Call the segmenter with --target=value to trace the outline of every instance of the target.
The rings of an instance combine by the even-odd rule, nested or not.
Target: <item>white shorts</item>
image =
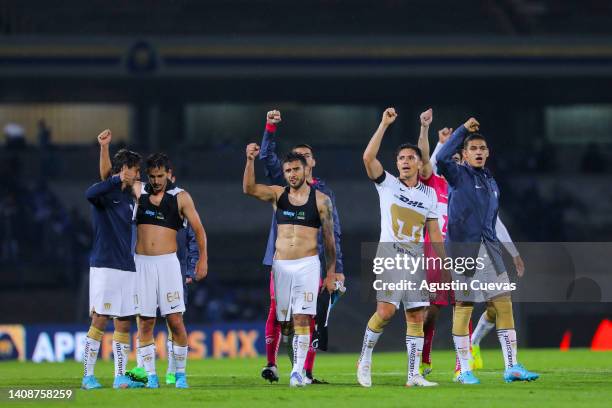
[[[409,310],[429,306],[429,292],[420,289],[421,282],[426,280],[426,273],[419,262],[409,261],[407,265],[417,265],[417,270],[412,270],[411,267],[406,269],[386,269],[383,273],[376,275],[375,279],[380,280],[382,285],[389,284],[407,283],[409,282],[413,283],[415,289],[409,290],[396,289],[392,290],[386,289],[376,290],[376,296],[377,302],[382,302],[392,304],[398,310],[402,303],[405,310]],[[389,243],[379,243],[377,250],[376,257],[381,258],[389,258],[393,259],[398,255],[403,256],[405,254],[412,258],[417,258],[422,255],[422,249],[415,249],[413,254],[407,251],[403,251],[399,244]]]
[[[318,255],[316,255],[293,260],[274,260],[272,267],[274,279],[275,298],[277,321],[290,321],[293,314],[297,314],[316,315],[317,297],[319,289],[320,277],[320,261]]]
[[[100,315],[104,315],[116,317],[124,317],[136,315],[137,311],[136,272],[107,268],[90,267],[89,288],[89,307],[90,315],[94,312]]]
[[[174,313],[181,313],[185,311],[183,286],[180,263],[175,253],[154,256],[149,256],[136,254],[134,258],[137,272],[137,288],[139,304],[139,310],[138,314],[147,317],[155,317],[158,306],[162,316]]]
[[[482,260],[483,268],[477,268],[473,276],[465,276],[465,274],[459,274],[453,273],[453,278],[466,285],[468,289],[455,291],[455,297],[456,301],[473,302],[482,303],[500,295],[510,293],[504,289],[494,290],[479,289],[475,290],[471,288],[471,282],[476,281],[483,283],[508,284],[510,283],[509,277],[506,271],[499,274],[493,264],[485,246],[481,245],[479,251],[478,257]]]

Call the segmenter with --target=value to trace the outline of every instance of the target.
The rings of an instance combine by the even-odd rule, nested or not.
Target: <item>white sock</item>
[[[113,340],[112,342],[114,361],[115,373],[115,377],[125,375],[128,359],[130,349],[130,345],[117,342],[118,341]]]
[[[176,370],[175,360],[173,352],[173,344],[171,340],[167,340],[166,344],[167,348],[167,354],[168,364],[167,373],[175,374]]]
[[[310,344],[310,334],[302,334],[298,335],[294,335],[293,340],[293,364],[292,373],[299,373],[301,376],[304,367],[305,361],[308,351]]]
[[[486,318],[486,311],[481,316],[476,327],[473,332],[472,337],[471,344],[474,345],[479,346],[480,342],[495,326],[495,322],[489,322]]]
[[[470,371],[469,363],[470,355],[470,342],[469,335],[459,336],[453,335],[453,339],[455,346],[457,356],[459,360],[461,373],[465,372]]]
[[[375,346],[378,340],[382,334],[382,332],[375,332],[366,327],[362,347],[362,349],[359,361],[364,362],[371,363],[372,359],[372,353]]]
[[[502,353],[504,357],[505,367],[510,368],[518,363],[517,358],[517,342],[516,333],[515,329],[505,329],[497,331],[498,336],[502,350]]]
[[[94,375],[94,370],[98,355],[100,346],[100,342],[89,337],[85,337],[85,342],[83,359],[84,369],[84,376]]]
[[[142,368],[144,368],[144,365],[141,357],[140,352],[138,352],[140,345],[139,339],[136,339],[136,353],[137,367]]]
[[[148,375],[156,375],[155,358],[155,344],[151,344],[143,347],[139,347],[138,352],[142,360],[143,365]]]
[[[424,337],[406,336],[406,343],[408,359],[407,381],[411,380],[414,376],[419,374],[419,369],[421,357],[423,349],[424,341]]]
[[[172,346],[174,363],[175,365],[175,373],[185,373],[186,367],[187,358],[188,350],[188,346],[181,346],[174,344]]]

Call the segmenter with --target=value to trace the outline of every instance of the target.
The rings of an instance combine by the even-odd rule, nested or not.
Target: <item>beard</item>
[[[291,183],[289,182],[287,183],[291,186],[290,187],[297,190],[298,189],[304,184],[305,180],[305,178],[302,178],[296,182],[295,185],[291,185]]]

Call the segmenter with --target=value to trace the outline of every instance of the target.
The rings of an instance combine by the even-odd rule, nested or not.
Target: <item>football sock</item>
[[[407,322],[406,342],[408,361],[407,380],[411,380],[414,376],[419,374],[419,366],[424,343],[423,330],[423,322]]]
[[[138,353],[139,353],[142,360],[143,365],[148,375],[152,375],[156,374],[155,359],[155,345],[153,339],[141,341],[141,345],[138,349]]]
[[[101,341],[103,336],[103,331],[91,326],[86,337],[85,342],[84,353],[83,357],[84,371],[84,376],[94,375],[94,370],[98,355]]]
[[[432,321],[430,324],[424,326],[424,341],[422,359],[423,363],[431,364],[431,354],[433,338],[435,333],[435,325]]]
[[[265,334],[266,354],[268,365],[276,365],[279,345],[281,336],[281,327],[280,323],[276,320],[276,310],[275,312],[274,302],[272,302],[266,323],[265,330]]]
[[[112,343],[113,351],[115,373],[115,377],[125,375],[126,368],[130,349],[130,344],[129,333],[124,333],[115,331],[113,335],[113,339]]]
[[[505,329],[497,331],[498,336],[502,350],[502,353],[504,358],[505,368],[510,368],[518,363],[517,358],[517,344],[516,333],[515,329]]]
[[[180,346],[176,344],[173,344],[172,347],[176,369],[176,373],[185,373],[188,351],[188,346]]]
[[[307,355],[305,362],[304,368],[306,372],[312,374],[312,372],[314,367],[314,363],[316,355],[316,351],[317,350],[312,347],[312,342],[313,336],[315,329],[315,323],[314,319],[311,319],[310,328],[310,343]]]
[[[471,344],[474,345],[479,346],[482,339],[492,330],[495,325],[494,321],[492,322],[488,320],[488,313],[484,312],[481,316],[475,329],[471,340]]]
[[[299,373],[301,376],[310,343],[310,338],[309,327],[295,327],[295,333],[293,339],[293,362],[292,373]]]
[[[464,306],[456,305],[454,309],[452,332],[457,356],[461,372],[469,371],[470,346],[469,325],[473,306]]]

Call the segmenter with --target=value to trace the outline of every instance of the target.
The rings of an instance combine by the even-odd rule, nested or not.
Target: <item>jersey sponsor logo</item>
[[[479,189],[483,188],[483,186],[477,185],[474,186],[476,187],[474,188]]]
[[[121,202],[118,200],[113,200],[114,205],[115,204],[119,204]]]
[[[424,205],[422,202],[408,199],[408,198],[402,195],[396,195],[395,197],[399,199],[401,201],[405,203],[410,206],[414,206],[413,207],[425,209]]]
[[[144,214],[147,216],[152,217],[158,220],[165,220],[165,217],[163,213],[158,211],[146,210],[145,210]]]
[[[297,213],[292,211],[284,210],[283,211],[283,215],[288,217],[292,219],[303,220],[307,219],[306,218],[306,216],[305,211],[298,211]]]

